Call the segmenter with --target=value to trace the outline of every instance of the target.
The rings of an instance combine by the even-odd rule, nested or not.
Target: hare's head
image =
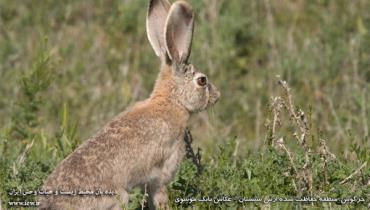
[[[149,40],[157,56],[161,58],[162,64],[162,71],[170,69],[170,75],[171,85],[166,86],[166,88],[171,88],[170,92],[175,99],[190,112],[195,112],[203,110],[216,103],[220,97],[220,93],[214,85],[210,83],[206,75],[200,72],[191,64],[187,61],[190,55],[194,24],[194,15],[191,7],[185,0],[180,0],[171,5],[167,0],[150,0],[147,18],[147,32]]]

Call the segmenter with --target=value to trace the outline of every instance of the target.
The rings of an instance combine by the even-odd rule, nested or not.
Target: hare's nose
[[[220,99],[221,95],[220,91],[218,91],[218,89],[212,84],[211,83],[209,87],[210,95],[209,100],[210,104],[214,104]]]
[[[217,103],[221,96],[221,94],[217,89],[214,94],[215,94],[215,99],[214,103]]]

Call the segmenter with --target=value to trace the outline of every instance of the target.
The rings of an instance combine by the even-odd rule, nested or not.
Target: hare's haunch
[[[96,135],[88,139],[56,167],[43,185],[43,190],[56,192],[97,191],[114,191],[117,196],[99,195],[92,196],[84,195],[70,196],[64,195],[39,196],[40,209],[119,209],[123,205],[128,205],[128,193],[134,186],[146,186],[149,197],[148,202],[150,209],[168,209],[168,200],[166,186],[174,176],[184,155],[185,149],[183,138],[188,119],[191,114],[203,110],[216,103],[219,98],[220,94],[214,85],[209,82],[207,76],[196,69],[193,65],[187,62],[190,55],[193,30],[193,22],[194,18],[191,6],[185,1],[177,1],[171,5],[167,0],[150,0],[147,17],[147,32],[149,40],[157,56],[161,59],[162,65],[153,92],[149,98],[136,104],[120,114],[99,131]]]

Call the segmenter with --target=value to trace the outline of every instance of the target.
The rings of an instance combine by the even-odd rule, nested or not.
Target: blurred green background
[[[356,143],[365,147],[369,133],[370,113],[370,0],[341,0],[337,1],[323,0],[191,0],[196,16],[191,62],[204,72],[221,91],[222,97],[218,104],[207,112],[200,113],[191,118],[189,125],[195,139],[194,144],[207,151],[235,136],[239,143],[239,152],[245,154],[256,152],[263,145],[267,135],[265,124],[269,111],[270,98],[277,94],[277,81],[282,78],[290,84],[296,105],[310,111],[313,131],[326,140],[331,151],[350,161],[357,158],[351,150],[351,144]],[[149,96],[159,70],[159,62],[147,39],[145,28],[146,11],[148,0],[99,0],[83,1],[67,0],[63,1],[45,0],[0,0],[0,150],[3,161],[19,160],[20,155],[33,142],[32,155],[57,163],[85,139],[92,135],[107,122],[130,105]],[[289,126],[284,126],[281,132],[289,130]]]

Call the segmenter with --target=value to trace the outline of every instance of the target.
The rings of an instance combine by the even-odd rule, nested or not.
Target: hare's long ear
[[[150,42],[157,56],[158,56],[162,59],[166,59],[166,51],[164,33],[166,21],[171,4],[167,1],[169,0],[150,0],[148,10],[146,23],[147,35]]]
[[[186,1],[178,1],[172,5],[170,9],[165,28],[165,38],[167,53],[171,61],[178,63],[178,64],[187,62],[190,55],[193,32],[194,26],[194,17],[193,13],[192,8]]]

